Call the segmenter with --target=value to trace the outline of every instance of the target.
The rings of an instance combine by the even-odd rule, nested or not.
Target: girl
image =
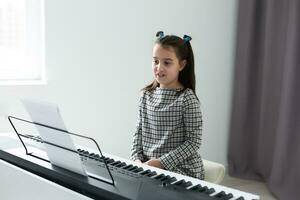
[[[153,50],[153,67],[154,81],[143,89],[140,101],[138,123],[134,134],[131,155],[131,159],[152,166],[201,179],[204,179],[204,171],[201,157],[199,153],[199,149],[201,144],[202,126],[202,117],[200,109],[200,104],[195,92],[195,83],[194,58],[192,48],[190,43],[191,37],[186,35],[182,38],[172,35],[164,35],[162,31],[155,34],[158,38],[155,43]]]

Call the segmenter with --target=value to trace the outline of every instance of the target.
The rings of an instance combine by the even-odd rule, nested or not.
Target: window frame
[[[26,55],[28,54],[38,58],[32,60],[33,64],[32,65],[24,63],[23,67],[19,67],[23,64],[20,61],[20,65],[17,65],[16,69],[11,69],[11,74],[15,73],[22,68],[24,71],[29,70],[34,70],[32,74],[28,75],[20,73],[14,77],[10,78],[9,75],[0,77],[0,85],[43,85],[47,84],[46,74],[45,47],[45,11],[44,0],[24,0],[25,7],[24,5],[25,19],[25,28],[23,32],[25,47],[24,52],[29,51]],[[0,73],[5,71],[5,66],[0,67]],[[31,34],[37,36],[36,38],[30,37]],[[25,59],[28,59],[25,55]],[[3,49],[5,50],[5,46]]]

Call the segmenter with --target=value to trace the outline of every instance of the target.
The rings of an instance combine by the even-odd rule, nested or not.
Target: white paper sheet
[[[60,114],[58,106],[55,104],[33,100],[27,99],[23,99],[22,102],[31,117],[32,121],[38,123],[43,124],[63,130],[67,130],[65,126],[62,118]],[[76,153],[57,147],[53,145],[45,144],[46,149],[47,153],[49,159],[52,164],[72,171],[83,175],[87,176],[86,172],[81,162],[80,156]],[[37,128],[40,135],[43,140],[63,147],[72,150],[77,151],[75,146],[70,135],[64,132],[53,129],[40,126],[36,125]]]

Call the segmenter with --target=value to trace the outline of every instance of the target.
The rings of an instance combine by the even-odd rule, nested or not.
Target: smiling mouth
[[[156,74],[156,77],[161,78],[165,77],[165,74]]]

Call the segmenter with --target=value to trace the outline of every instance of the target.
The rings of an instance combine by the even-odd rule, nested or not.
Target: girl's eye
[[[165,65],[170,65],[172,63],[169,62],[165,62]]]
[[[158,60],[154,60],[153,63],[156,65],[159,63]]]

